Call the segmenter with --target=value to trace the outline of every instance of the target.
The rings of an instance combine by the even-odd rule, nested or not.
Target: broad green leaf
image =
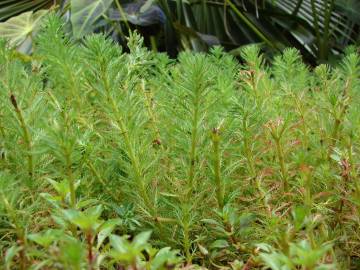
[[[199,244],[197,244],[201,253],[202,254],[206,256],[209,254],[209,251],[202,245],[198,243]]]
[[[28,236],[29,239],[46,248],[50,246],[52,242],[61,236],[62,232],[60,230],[56,230],[50,229],[44,232],[31,234],[29,235]]]
[[[223,239],[219,239],[215,241],[210,245],[210,247],[211,249],[224,248],[228,247],[229,245],[227,241]]]
[[[100,216],[103,210],[103,209],[102,205],[96,205],[98,206],[94,206],[89,208],[84,211],[85,216],[93,218],[95,220],[97,220]]]
[[[147,243],[147,242],[150,238],[152,232],[150,231],[145,231],[140,233],[134,238],[133,243],[136,248],[144,248]]]
[[[81,199],[77,202],[76,207],[78,209],[87,208],[91,206],[92,205],[96,205],[98,202],[98,200],[94,199]]]
[[[96,230],[100,224],[98,220],[101,214],[102,210],[102,206],[98,205],[90,208],[82,212],[74,209],[64,210],[62,212],[67,219],[72,223],[76,225],[83,230],[90,230],[88,229]]]
[[[269,253],[273,250],[272,249],[271,245],[270,245],[266,243],[259,243],[255,245],[259,250],[264,252]]]
[[[97,236],[98,240],[97,247],[97,249],[99,249],[106,238],[109,237],[116,226],[121,224],[121,220],[119,219],[111,219],[109,220],[108,220],[101,225],[101,228]]]
[[[116,235],[110,235],[110,243],[113,248],[114,248],[117,253],[126,253],[129,245],[126,239],[123,238],[125,237],[121,237]]]
[[[46,15],[48,11],[44,10],[40,10],[34,13],[31,11],[23,13],[17,16],[11,18],[5,22],[0,23],[0,36],[8,40],[10,45],[10,46],[19,48],[21,46],[28,45],[24,43],[30,43],[29,46],[31,47],[32,38],[39,28],[42,18]]]
[[[293,265],[292,264],[289,258],[287,258],[284,254],[275,252],[273,252],[269,254],[265,253],[262,253],[258,256],[262,259],[266,266],[273,270],[286,270],[295,269],[291,267]]]
[[[67,239],[67,240],[62,247],[60,251],[61,256],[63,260],[71,264],[72,268],[70,269],[81,269],[80,266],[83,260],[85,254],[85,250],[83,244],[79,241],[75,239]]]
[[[55,181],[51,179],[47,179],[48,181],[56,191],[56,192],[64,198],[66,197],[66,196],[70,191],[70,189],[69,184],[67,179],[65,179],[60,182]]]
[[[310,269],[314,268],[316,264],[320,261],[325,254],[331,247],[331,245],[326,245],[320,246],[316,248],[312,248],[310,244],[307,240],[303,240],[296,244],[292,243],[290,245],[290,255],[292,255],[293,259],[294,262],[298,264],[306,267],[306,269]]]
[[[208,224],[212,225],[221,226],[221,224],[217,221],[213,219],[202,219],[201,221]]]
[[[294,222],[295,229],[298,231],[299,230],[305,225],[306,218],[307,212],[308,214],[308,209],[307,209],[303,206],[296,206],[292,212],[292,214]]]
[[[96,20],[107,11],[111,4],[112,4],[113,0],[73,0],[71,3],[71,21],[73,29],[74,35],[77,38],[81,38],[86,34],[92,32],[92,27]]]
[[[6,254],[4,260],[4,264],[5,262],[6,269],[10,269],[11,263],[13,259],[18,253],[21,249],[21,247],[17,246],[13,246],[8,249],[7,248]]]
[[[165,247],[158,251],[156,255],[152,261],[151,262],[151,270],[164,269],[166,269],[167,264],[174,265],[182,260],[181,259],[181,258],[177,256],[178,251],[176,250],[171,250],[170,247]]]

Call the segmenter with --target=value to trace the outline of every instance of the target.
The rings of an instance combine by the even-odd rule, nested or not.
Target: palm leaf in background
[[[51,5],[56,4],[57,1],[51,0],[4,0],[0,1],[0,22],[8,19],[21,13],[29,11],[36,11],[42,9],[46,9],[50,7]]]
[[[355,43],[359,37],[359,29],[360,7],[359,2],[351,1],[342,1],[328,0],[324,1],[320,0],[299,0],[297,4],[294,0],[284,0],[276,2],[276,5],[285,12],[296,16],[300,18],[310,25],[312,31],[308,31],[303,33],[290,32],[300,43],[301,41],[306,49],[320,60],[324,60],[328,58],[330,53],[337,54],[346,46],[352,43]],[[303,38],[304,33],[308,39]]]
[[[4,19],[24,11],[47,7],[52,4],[62,4],[61,12],[69,15],[71,27],[75,38],[80,38],[91,31],[103,31],[121,43],[125,43],[125,37],[130,29],[136,29],[145,36],[145,43],[154,49],[166,50],[173,56],[180,50],[188,49],[197,50],[205,50],[210,46],[219,44],[236,54],[239,47],[252,43],[263,43],[266,50],[274,51],[289,46],[297,47],[302,53],[305,59],[311,63],[327,61],[341,52],[347,45],[359,42],[359,24],[360,4],[355,0],[206,0],[157,0],[122,1],[118,0],[97,0],[39,1],[7,1],[0,5],[0,18]]]

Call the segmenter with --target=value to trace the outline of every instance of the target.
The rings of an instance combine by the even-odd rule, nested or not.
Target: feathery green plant
[[[0,259],[6,269],[177,269],[188,267],[247,269],[356,269],[360,236],[359,134],[359,116],[360,58],[355,48],[349,48],[342,62],[336,67],[321,65],[313,69],[306,67],[295,49],[287,49],[270,63],[266,63],[257,46],[243,48],[241,63],[217,46],[208,54],[183,52],[175,62],[163,54],[148,51],[142,46],[143,40],[136,32],[129,35],[127,53],[102,35],[89,35],[79,42],[64,33],[62,21],[54,16],[49,16],[37,38],[34,53],[29,59],[24,59],[8,47],[5,41],[0,42]]]

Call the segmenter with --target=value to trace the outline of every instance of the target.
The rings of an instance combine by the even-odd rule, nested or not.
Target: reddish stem
[[[87,245],[88,249],[88,257],[87,255],[88,261],[88,268],[89,270],[93,270],[93,265],[94,257],[92,249],[93,241],[92,233],[90,232],[86,234]]]

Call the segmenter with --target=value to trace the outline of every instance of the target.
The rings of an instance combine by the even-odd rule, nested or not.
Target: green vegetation
[[[324,65],[311,69],[304,65],[296,49],[287,49],[267,64],[256,45],[241,50],[242,63],[215,46],[209,54],[182,52],[176,61],[169,59],[167,55],[147,50],[142,45],[142,37],[133,32],[128,39],[128,54],[103,35],[88,35],[80,44],[64,33],[61,20],[51,15],[35,40],[33,55],[25,56],[7,47],[5,40],[0,43],[0,263],[6,269],[171,269],[176,268],[305,270],[336,269],[358,269],[360,264],[360,184],[359,179],[360,75],[360,58],[355,48],[348,48],[342,61],[336,68]]]

